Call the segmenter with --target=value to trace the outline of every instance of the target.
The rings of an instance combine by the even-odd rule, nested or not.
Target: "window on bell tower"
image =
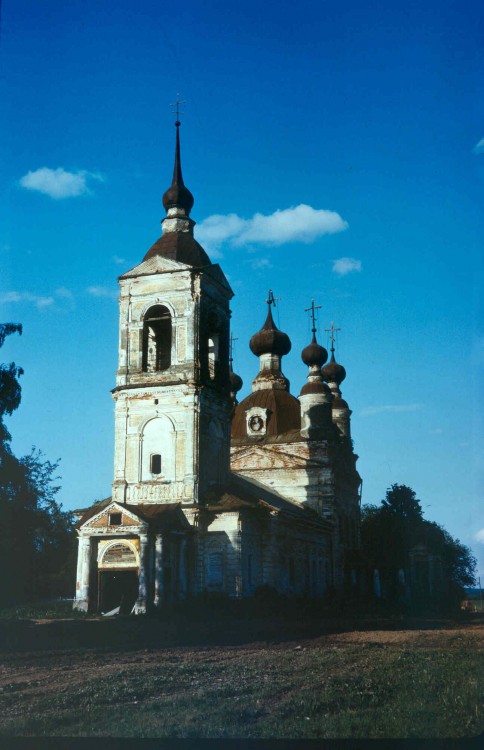
[[[142,368],[144,372],[154,372],[166,370],[170,367],[171,363],[172,327],[171,316],[169,311],[164,305],[157,305],[150,308],[145,315],[143,323],[143,345]]]

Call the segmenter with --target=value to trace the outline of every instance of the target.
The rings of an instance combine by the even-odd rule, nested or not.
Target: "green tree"
[[[438,524],[423,519],[421,504],[413,490],[405,485],[392,484],[380,505],[367,505],[362,508],[361,538],[364,562],[370,573],[376,568],[380,573],[384,596],[388,601],[401,605],[405,601],[419,608],[429,603],[454,604],[462,597],[464,587],[472,585],[475,579],[476,561],[469,548],[454,538]],[[428,585],[431,576],[432,586]]]
[[[11,415],[20,404],[21,392],[19,378],[24,372],[14,363],[0,365],[0,566],[2,581],[0,588],[0,600],[4,603],[63,593],[68,575],[66,568],[72,558],[73,519],[71,514],[64,512],[55,499],[58,489],[55,473],[59,464],[44,460],[41,452],[33,449],[30,454],[19,459],[12,452],[10,443],[11,437],[4,421],[5,416]],[[0,348],[8,335],[22,332],[21,326],[14,324],[0,324]]]

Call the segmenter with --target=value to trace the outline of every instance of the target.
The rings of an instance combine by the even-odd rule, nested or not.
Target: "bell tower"
[[[146,254],[141,263],[120,277],[119,320],[119,361],[113,397],[115,402],[115,454],[113,500],[128,504],[170,503],[203,504],[204,494],[211,486],[225,483],[229,472],[230,420],[232,405],[229,360],[230,320],[229,302],[233,293],[219,265],[212,264],[206,252],[194,238],[194,222],[189,216],[195,200],[183,181],[180,151],[180,123],[177,118],[174,171],[171,185],[162,197],[167,216],[162,220],[162,235]]]

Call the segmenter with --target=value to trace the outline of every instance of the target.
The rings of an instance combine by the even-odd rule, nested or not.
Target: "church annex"
[[[350,434],[350,410],[339,389],[346,373],[334,357],[334,338],[329,364],[327,351],[317,343],[313,309],[313,339],[301,354],[307,373],[301,368],[301,390],[298,398],[291,394],[280,361],[292,349],[289,337],[275,326],[272,315],[273,296],[269,293],[267,312],[261,309],[262,328],[250,340],[251,351],[259,358],[259,371],[252,382],[252,393],[238,404],[236,396],[243,383],[233,371],[230,353],[230,303],[233,293],[220,265],[214,264],[194,237],[194,221],[189,217],[194,201],[182,178],[178,121],[173,182],[162,198],[167,213],[162,222],[162,234],[137,266],[120,277],[119,362],[113,396],[115,403],[115,448],[112,498],[77,512],[79,541],[75,609],[108,612],[120,607],[121,612],[142,613],[170,602],[207,591],[235,597],[249,596],[264,584],[286,594],[316,596],[356,585],[361,484]]]

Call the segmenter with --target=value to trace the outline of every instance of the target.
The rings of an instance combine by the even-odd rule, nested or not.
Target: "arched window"
[[[144,318],[143,331],[143,347],[142,368],[144,372],[154,372],[166,370],[171,366],[172,327],[170,311],[164,305],[155,305],[148,310]]]

